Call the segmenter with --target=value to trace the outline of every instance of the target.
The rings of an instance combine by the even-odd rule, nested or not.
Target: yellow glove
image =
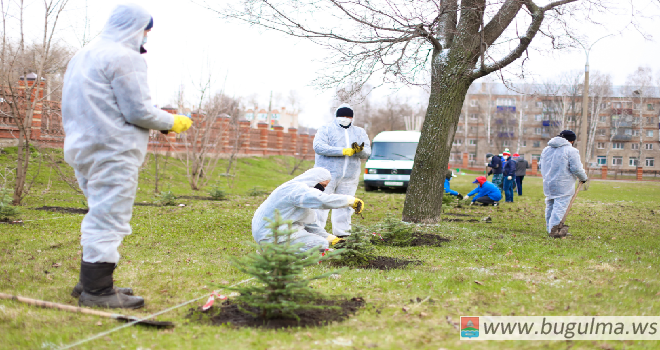
[[[326,239],[332,246],[336,245],[338,243],[346,241],[342,238],[337,237],[331,234],[329,234]]]
[[[174,115],[174,122],[171,130],[169,130],[179,134],[189,129],[192,125],[192,119],[182,115]]]
[[[342,152],[343,155],[346,156],[352,156],[356,153],[354,149],[352,148],[344,148]]]
[[[355,211],[356,214],[360,214],[363,210],[364,206],[364,202],[361,200],[357,198],[355,198],[355,200],[353,204],[351,206]]]
[[[364,148],[364,142],[361,143],[363,144],[358,145],[357,142],[353,142],[352,144],[352,148],[356,154],[362,152]]]

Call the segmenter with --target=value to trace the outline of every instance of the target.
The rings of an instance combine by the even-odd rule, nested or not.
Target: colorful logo
[[[479,336],[479,317],[465,317],[461,316],[461,338],[474,338]]]

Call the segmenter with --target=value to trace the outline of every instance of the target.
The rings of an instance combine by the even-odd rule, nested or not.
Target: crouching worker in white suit
[[[124,237],[131,234],[130,222],[137,188],[138,170],[146,155],[150,129],[181,133],[193,124],[186,116],[172,115],[153,106],[147,83],[147,66],[143,56],[147,35],[153,25],[153,19],[146,10],[134,3],[115,7],[98,39],[78,52],[69,63],[64,79],[62,98],[62,116],[65,133],[64,154],[66,162],[73,167],[78,182],[87,200],[89,211],[82,221],[81,230],[82,259],[79,284],[73,290],[72,295],[79,298],[79,305],[115,308],[138,308],[144,305],[143,297],[134,296],[130,288],[113,288],[113,273],[120,257],[118,249]]]
[[[357,211],[361,211],[364,205],[361,200],[349,195],[327,194],[323,192],[331,179],[331,175],[328,170],[321,168],[314,168],[281,185],[271,193],[269,197],[260,206],[255,213],[252,222],[252,232],[256,243],[272,243],[272,231],[267,227],[269,223],[266,218],[273,219],[276,210],[278,210],[283,220],[292,220],[292,229],[296,231],[291,237],[291,243],[304,243],[303,251],[316,248],[324,250],[330,246],[340,242],[340,238],[326,232],[324,228],[317,225],[315,209],[325,209],[352,208]]]

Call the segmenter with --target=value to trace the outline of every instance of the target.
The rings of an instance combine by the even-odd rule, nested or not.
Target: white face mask
[[[349,126],[352,122],[352,118],[344,117],[336,117],[337,120],[340,125],[345,127]]]
[[[142,46],[144,46],[147,42],[147,36],[144,36],[142,42]]]

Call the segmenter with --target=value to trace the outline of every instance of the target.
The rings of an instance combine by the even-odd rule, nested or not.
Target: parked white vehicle
[[[409,183],[411,173],[414,161],[415,154],[421,133],[416,131],[385,131],[378,134],[372,141],[372,153],[365,166],[364,182],[365,190],[370,191],[384,187],[407,188]]]

